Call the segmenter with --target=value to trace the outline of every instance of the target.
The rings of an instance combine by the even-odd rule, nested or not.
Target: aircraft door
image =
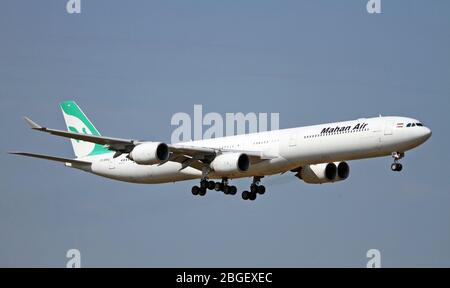
[[[109,159],[107,163],[108,165],[108,169],[111,170],[115,169],[116,168],[115,165],[116,164],[114,159],[112,158],[110,159]]]
[[[297,145],[297,132],[293,132],[289,137],[289,147],[291,148],[295,148]]]
[[[392,135],[393,133],[394,119],[387,119],[385,122],[384,136],[385,135]]]

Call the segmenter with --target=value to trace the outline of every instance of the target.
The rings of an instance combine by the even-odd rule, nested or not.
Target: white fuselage
[[[245,151],[260,151],[262,156],[267,159],[251,165],[248,171],[234,174],[231,178],[271,175],[288,171],[305,165],[367,158],[391,155],[392,152],[405,152],[425,142],[431,135],[431,130],[424,126],[406,127],[407,123],[419,123],[419,121],[411,118],[401,117],[376,117],[310,126],[211,139],[181,143],[176,144],[181,145]],[[91,168],[83,170],[105,177],[128,182],[141,183],[162,183],[188,180],[202,177],[202,171],[189,167],[181,170],[182,164],[175,162],[168,162],[161,165],[138,165],[124,155],[114,158],[112,153],[79,159],[92,162]],[[211,171],[207,178],[220,178]]]

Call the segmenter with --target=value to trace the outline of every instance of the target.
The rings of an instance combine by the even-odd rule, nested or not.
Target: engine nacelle
[[[169,150],[168,146],[164,143],[158,142],[146,142],[135,146],[129,155],[129,158],[134,161],[138,164],[145,165],[151,165],[161,163],[169,158]]]
[[[231,153],[226,153],[216,156],[214,160],[210,163],[210,167],[214,170],[216,174],[220,175],[227,174],[231,174],[239,172],[244,172],[248,170],[250,166],[250,161],[248,155],[243,153],[235,153],[229,152]]]
[[[312,184],[318,184],[334,182],[344,180],[348,177],[350,172],[349,165],[345,162],[338,162],[334,163],[325,163],[312,165],[308,165],[301,167],[296,176],[304,181],[304,182]]]
[[[350,169],[349,165],[345,162],[337,162],[333,164],[335,164],[337,168],[337,173],[335,181],[339,181],[347,179],[350,173]]]
[[[303,166],[300,171],[295,175],[307,183],[316,184],[331,182],[335,180],[337,173],[337,166],[333,163],[320,163],[322,164],[309,165]]]

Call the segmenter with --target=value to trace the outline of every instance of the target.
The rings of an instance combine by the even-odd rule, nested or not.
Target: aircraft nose
[[[426,137],[429,138],[431,137],[432,133],[431,129],[428,128],[428,127],[424,127],[426,128]]]
[[[427,127],[423,127],[422,131],[421,132],[420,137],[422,141],[425,141],[431,137],[432,133],[431,129],[430,129]]]

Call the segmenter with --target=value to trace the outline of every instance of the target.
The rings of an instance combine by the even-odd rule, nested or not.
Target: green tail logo
[[[78,133],[82,133],[91,135],[100,136],[100,134],[83,112],[77,104],[73,101],[65,101],[60,104],[66,124],[68,131]],[[111,151],[101,145],[93,143],[77,140],[71,139],[72,144],[74,152],[77,158],[108,153],[112,153]]]

